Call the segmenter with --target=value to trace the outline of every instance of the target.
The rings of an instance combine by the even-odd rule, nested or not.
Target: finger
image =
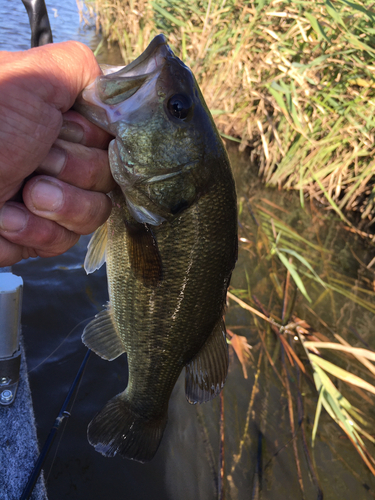
[[[12,202],[7,202],[0,210],[0,265],[10,265],[24,258],[40,256],[47,257],[61,254],[73,246],[79,240],[79,235],[67,229],[52,221],[38,217],[30,213],[24,205]]]
[[[107,151],[101,149],[89,148],[80,144],[76,144],[61,140],[57,140],[45,159],[42,162],[37,172],[44,174],[48,174],[70,184],[83,189],[89,189],[95,191],[108,192],[116,186],[110,171]]]
[[[101,149],[107,149],[109,142],[113,137],[106,132],[90,122],[76,111],[71,110],[63,114],[63,123],[60,131],[59,138],[69,142],[78,143],[89,147],[93,147]]]
[[[59,134],[63,120],[62,114],[71,108],[78,94],[101,73],[99,66],[91,50],[79,42],[67,42],[58,44],[50,44],[25,51],[12,53],[0,52],[1,65],[0,80],[1,85],[0,104],[1,125],[0,130],[1,145],[0,166],[1,171],[0,200],[4,201],[17,192],[19,183],[36,169]]]
[[[0,267],[11,266],[15,264],[23,259],[33,258],[38,257],[38,252],[34,248],[30,247],[25,247],[11,242],[4,238],[5,237],[0,236]],[[43,255],[46,257],[51,255]]]
[[[24,250],[22,246],[16,244],[11,242],[0,236],[0,267],[11,266],[16,263],[23,259]],[[30,256],[24,257],[26,258]]]
[[[29,180],[24,189],[23,194],[24,203],[29,210],[36,215],[56,222],[65,228],[78,234],[89,234],[103,224],[110,214],[111,210],[111,201],[105,194],[77,188],[68,184],[48,176],[38,176]]]

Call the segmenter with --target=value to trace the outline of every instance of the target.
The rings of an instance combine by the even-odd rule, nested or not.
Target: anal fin
[[[227,375],[229,363],[228,350],[226,339],[226,331],[224,321],[220,320],[207,340],[199,352],[186,366],[185,391],[187,399],[191,404],[206,402],[212,399],[218,395],[224,386]]]
[[[125,348],[124,345],[115,329],[112,319],[110,307],[98,313],[92,321],[86,326],[82,335],[82,340],[85,345],[101,357],[110,361],[116,358],[125,352]]]

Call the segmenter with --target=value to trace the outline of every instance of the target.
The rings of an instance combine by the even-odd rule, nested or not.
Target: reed
[[[96,0],[96,8],[104,37],[111,43],[118,43],[126,64],[143,51],[152,37],[159,32],[165,32],[173,49],[192,69],[198,80],[221,134],[237,141],[241,150],[247,150],[251,161],[259,167],[259,173],[268,185],[300,190],[302,204],[306,194],[337,212],[345,220],[345,212],[357,212],[356,227],[367,231],[373,220],[375,189],[374,185],[375,65],[375,16],[369,0],[356,3],[345,0],[300,1],[260,0],[193,0],[187,3],[176,0]]]
[[[245,195],[239,200],[240,248],[252,270],[249,278],[246,273],[228,293],[230,311],[239,307],[247,312],[248,321],[239,313],[232,314],[232,318],[240,317],[242,326],[230,321],[228,325],[231,344],[241,365],[245,378],[250,373],[257,373],[258,360],[263,356],[260,371],[266,373],[268,364],[272,371],[272,384],[278,384],[287,403],[291,434],[302,446],[292,446],[296,464],[296,472],[303,496],[307,483],[302,480],[300,464],[307,464],[310,477],[320,499],[323,494],[314,461],[317,434],[320,442],[327,438],[323,423],[328,415],[337,424],[337,428],[355,448],[360,458],[371,473],[375,476],[375,441],[373,433],[373,402],[375,370],[375,354],[364,338],[356,331],[357,318],[369,317],[371,322],[375,313],[372,263],[363,263],[364,253],[359,257],[352,248],[349,253],[361,270],[349,277],[342,258],[335,249],[335,240],[344,241],[347,228],[342,227],[334,237],[324,224],[315,209],[296,212],[296,204],[291,202],[287,194],[281,195],[279,205],[258,193],[256,187],[249,187],[250,196]],[[244,330],[244,324],[253,331],[251,346],[248,339],[240,335]],[[311,425],[301,421],[303,413],[312,416]],[[297,214],[301,226],[299,230],[294,226]],[[345,313],[351,310],[349,322]],[[315,385],[315,396],[309,390]],[[331,432],[329,439],[335,439]],[[351,271],[356,267],[350,264]],[[301,448],[305,455],[303,460]]]

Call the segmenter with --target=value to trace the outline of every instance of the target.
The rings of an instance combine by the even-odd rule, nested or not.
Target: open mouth
[[[158,97],[156,89],[156,82],[165,65],[167,58],[175,56],[167,44],[165,36],[161,34],[154,38],[145,51],[136,59],[128,65],[119,69],[115,67],[103,67],[105,74],[97,78],[95,82],[86,88],[82,93],[83,105],[90,104],[103,109],[105,113],[105,124],[103,113],[97,113],[98,118],[95,122],[109,130],[111,124],[122,120],[129,123],[142,121],[150,116],[158,102]]]

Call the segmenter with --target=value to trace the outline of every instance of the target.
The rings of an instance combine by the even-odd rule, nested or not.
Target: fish
[[[192,72],[171,50],[164,35],[158,34],[136,60],[121,68],[106,67],[103,74],[81,93],[75,107],[81,114],[114,136],[109,146],[110,169],[117,186],[109,195],[112,201],[112,212],[107,222],[96,231],[89,243],[84,265],[87,273],[93,272],[106,261],[109,303],[84,329],[82,340],[87,347],[106,360],[112,360],[126,352],[128,363],[128,384],[125,390],[111,399],[88,425],[88,442],[104,456],[111,457],[117,455],[144,463],[153,458],[159,446],[167,423],[169,398],[180,374],[185,366],[185,391],[187,399],[192,404],[206,402],[218,395],[224,386],[228,370],[228,351],[224,319],[227,290],[238,253],[236,188],[226,150]]]

